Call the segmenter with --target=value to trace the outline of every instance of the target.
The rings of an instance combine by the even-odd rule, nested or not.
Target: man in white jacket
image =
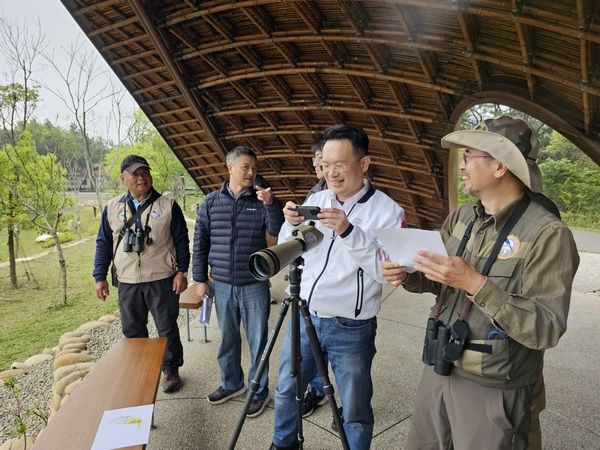
[[[323,352],[327,354],[335,377],[343,409],[344,428],[351,450],[369,449],[372,437],[373,427],[371,364],[375,354],[376,316],[380,308],[384,278],[381,271],[382,251],[370,230],[380,228],[398,228],[406,226],[404,211],[388,196],[374,189],[364,176],[369,166],[368,138],[362,129],[339,124],[325,131],[322,166],[328,189],[309,195],[304,205],[321,207],[316,226],[324,235],[322,243],[302,255],[305,262],[301,285],[301,297],[306,300]],[[275,423],[272,449],[298,449],[295,382],[289,375],[292,366],[289,325],[280,358],[279,380],[275,398]],[[301,322],[302,390],[317,372],[303,320]],[[306,220],[293,210],[298,205],[289,201],[283,211],[286,219],[279,235],[280,243],[288,239],[294,226]]]

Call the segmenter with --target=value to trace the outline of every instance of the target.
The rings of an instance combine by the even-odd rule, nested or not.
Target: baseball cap
[[[146,159],[140,156],[136,155],[127,155],[123,160],[121,164],[121,172],[126,171],[129,173],[132,173],[140,167],[144,167],[150,170],[150,167]]]
[[[524,183],[532,192],[542,192],[541,172],[536,162],[538,151],[538,143],[537,136],[526,122],[519,118],[504,115],[494,118],[486,119],[481,122],[472,130],[462,130],[453,132],[443,137],[440,144],[445,148],[469,148],[489,153],[494,158],[501,162],[509,169],[511,173]]]

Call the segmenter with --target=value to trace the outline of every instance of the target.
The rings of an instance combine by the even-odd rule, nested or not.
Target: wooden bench
[[[48,424],[34,444],[34,449],[47,450],[87,450],[91,448],[103,414],[107,410],[151,404],[155,403],[167,341],[166,338],[124,338],[112,346],[109,350],[95,365],[51,419]],[[145,445],[126,448],[131,449],[144,449]]]
[[[196,297],[195,290],[195,283],[191,283],[180,295],[179,300],[179,309],[186,309],[186,320],[187,340],[191,342],[190,331],[190,319],[189,310],[194,309],[198,310],[202,304],[202,300]],[[204,343],[209,342],[207,338],[207,329],[204,325]]]

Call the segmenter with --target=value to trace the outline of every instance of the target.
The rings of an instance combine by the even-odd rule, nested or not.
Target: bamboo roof
[[[599,104],[600,16],[596,0],[428,0],[302,1],[246,0],[61,0],[205,194],[217,188],[228,175],[224,159],[226,152],[239,144],[251,147],[259,154],[259,169],[279,199],[301,201],[315,181],[309,146],[325,129],[334,124],[347,123],[363,127],[370,137],[371,181],[406,208],[409,225],[427,228],[439,227],[448,211],[456,169],[447,151],[440,148],[440,138],[452,130],[461,114],[469,107],[484,102],[503,103],[533,115],[565,135],[599,164],[600,108]]]

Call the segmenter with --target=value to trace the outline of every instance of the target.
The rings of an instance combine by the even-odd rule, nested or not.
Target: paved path
[[[591,231],[581,230],[577,230],[572,230],[577,247],[580,251],[589,252],[600,253],[600,233]]]
[[[557,347],[546,352],[545,374],[548,393],[547,408],[541,415],[545,450],[600,449],[600,391],[598,387],[600,361],[598,357],[600,296],[580,291],[584,287],[598,285],[600,278],[600,254],[584,254],[574,289],[567,332]],[[425,321],[433,301],[432,296],[411,294],[401,289],[393,290],[387,285],[383,295],[391,293],[378,316],[377,353],[373,367],[374,391],[373,406],[376,418],[372,450],[403,449],[411,417],[415,392],[422,368],[420,361]],[[220,384],[216,356],[220,338],[215,318],[207,329],[210,342],[203,343],[203,329],[195,319],[192,325],[192,342],[184,341],[185,364],[180,371],[185,384],[179,392],[169,395],[159,392],[155,413],[156,428],[152,433],[148,450],[227,449],[243,405],[243,396],[221,405],[210,405],[205,397]],[[325,405],[304,422],[305,450],[325,450],[341,448],[338,438],[330,429],[331,413]],[[274,415],[272,402],[260,417],[246,420],[236,448],[244,450],[266,449],[270,445]],[[274,390],[278,374],[278,358],[282,337],[277,339],[274,352],[270,359],[270,387]],[[285,283],[281,272],[273,280],[273,297],[283,299]],[[271,328],[279,315],[279,305],[272,305],[270,321]],[[248,368],[247,344],[243,342],[243,367]]]

